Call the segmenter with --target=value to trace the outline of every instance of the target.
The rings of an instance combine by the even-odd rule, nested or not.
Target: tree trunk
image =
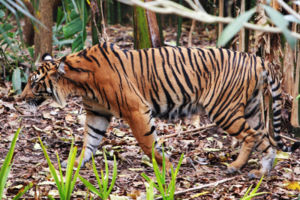
[[[245,50],[245,28],[243,28],[240,30],[239,39],[239,51],[244,52]],[[244,13],[245,11],[245,0],[241,0],[241,6],[240,15]]]
[[[24,35],[24,41],[26,45],[31,46],[34,44],[34,28],[32,23],[30,19],[30,18],[25,16],[24,19],[23,33]],[[23,1],[23,3],[24,3],[31,14],[34,15],[34,9],[30,1]]]
[[[148,11],[140,7],[134,7],[133,13],[134,21],[134,44],[136,49],[148,48],[153,47],[157,47],[162,46],[161,40],[160,38],[159,29],[155,13]]]
[[[55,1],[53,0],[47,1],[49,0],[40,0],[39,3],[39,8],[37,13],[36,14],[36,18],[43,24],[47,27],[47,29],[39,25],[37,25],[38,28],[35,33],[34,41],[35,47],[35,59],[36,59],[47,53],[51,54],[52,52],[52,36],[53,16],[53,6]]]
[[[224,0],[219,0],[219,16],[222,17],[224,16]],[[223,31],[223,25],[224,24],[220,23],[218,25],[218,37],[219,39]]]

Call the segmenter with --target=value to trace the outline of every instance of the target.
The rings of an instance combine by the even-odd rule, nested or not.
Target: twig
[[[216,126],[216,124],[212,123],[214,124],[208,124],[201,127],[200,127],[193,129],[188,130],[179,132],[172,134],[167,135],[159,138],[163,139],[173,137],[181,134],[185,134],[187,133],[194,132],[202,130],[211,128],[212,127]]]
[[[285,10],[291,14],[296,18],[299,20],[300,20],[300,15],[283,1],[281,0],[277,0],[277,1]]]
[[[192,45],[192,34],[193,34],[196,22],[196,20],[192,20],[192,24],[190,29],[188,41],[188,47],[191,47]]]
[[[280,138],[281,137],[288,140],[295,142],[300,142],[299,140],[292,138],[289,137],[284,135],[280,134]]]
[[[199,185],[201,186],[196,187],[181,191],[175,192],[174,195],[184,194],[185,193],[198,190],[208,187],[213,187],[211,186],[215,187],[220,184],[234,179],[237,177],[232,177],[230,178],[224,179],[222,180],[207,184]],[[159,197],[154,200],[159,200],[163,198],[161,197]]]
[[[143,2],[139,0],[118,0],[121,2],[130,5],[134,5],[142,7],[151,11],[163,14],[175,14],[183,17],[197,20],[206,23],[223,23],[227,24],[230,23],[236,19],[229,17],[222,17],[211,15],[200,10],[201,9],[194,10],[187,8],[169,0],[159,0],[147,2]],[[282,30],[280,28],[276,27],[265,26],[252,24],[247,22],[243,24],[244,27],[250,29],[258,31],[260,31],[272,33],[282,33]],[[300,39],[300,34],[295,32],[291,32],[291,35],[298,39]],[[193,8],[196,6],[190,6]],[[189,4],[191,3],[189,0]]]

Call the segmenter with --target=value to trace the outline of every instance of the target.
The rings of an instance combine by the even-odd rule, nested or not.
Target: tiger
[[[158,163],[162,164],[163,157],[156,133],[155,118],[166,119],[170,120],[199,114],[200,110],[204,110],[212,121],[230,135],[240,141],[241,147],[237,159],[227,166],[227,173],[235,173],[245,166],[253,150],[257,150],[263,155],[260,169],[255,169],[249,172],[249,176],[254,178],[269,174],[278,148],[284,151],[294,151],[300,146],[298,141],[288,147],[284,145],[280,138],[282,101],[280,79],[272,64],[255,55],[221,48],[190,48],[169,46],[136,50],[121,49],[117,45],[107,42],[102,42],[96,45],[58,59],[54,59],[47,55],[36,71],[32,72],[24,89],[19,98],[33,103],[42,102],[48,98],[52,98],[58,103],[64,106],[69,96],[81,96],[86,114],[86,120],[84,128],[84,140],[81,154],[77,158],[77,165],[82,157],[82,165],[90,159],[97,149],[113,116],[124,119],[129,125],[133,134],[144,153],[150,157],[154,145],[154,156]],[[264,90],[269,90],[272,98],[273,122],[274,133],[265,133],[261,115],[262,111],[260,107]],[[166,156],[166,167],[172,166],[170,160]]]

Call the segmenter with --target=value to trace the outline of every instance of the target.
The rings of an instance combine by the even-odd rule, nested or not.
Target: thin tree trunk
[[[224,0],[219,0],[219,16],[222,17],[224,16]],[[219,39],[223,31],[223,25],[224,24],[220,23],[218,25],[218,37]]]
[[[24,19],[24,24],[23,28],[24,40],[25,44],[30,46],[34,44],[34,28],[32,23],[30,19],[30,18],[25,16]],[[23,1],[23,3],[24,3],[31,14],[34,15],[34,9],[30,1]]]
[[[50,1],[46,0],[40,0],[39,3],[39,11],[40,12],[36,13],[36,18],[47,27],[47,29],[42,27],[39,24],[37,30],[35,33],[34,43],[35,45],[35,59],[37,59],[40,55],[40,57],[46,53],[52,54],[52,36],[53,16],[53,6],[55,1],[53,0]]]
[[[134,7],[133,12],[135,13],[133,14],[134,20],[134,40],[135,48],[138,49],[163,46],[162,45],[159,32],[159,25],[158,27],[156,16],[154,12],[148,11],[140,7]]]
[[[245,49],[245,30],[243,27],[240,31],[239,38],[239,51],[243,51],[244,53]],[[241,0],[241,10],[240,14],[243,14],[245,11],[245,0]]]

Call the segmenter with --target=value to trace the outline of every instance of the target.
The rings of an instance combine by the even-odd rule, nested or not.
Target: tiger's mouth
[[[34,106],[38,106],[42,104],[46,99],[47,98],[41,97],[37,98],[32,98],[26,99],[26,102],[30,105]]]

